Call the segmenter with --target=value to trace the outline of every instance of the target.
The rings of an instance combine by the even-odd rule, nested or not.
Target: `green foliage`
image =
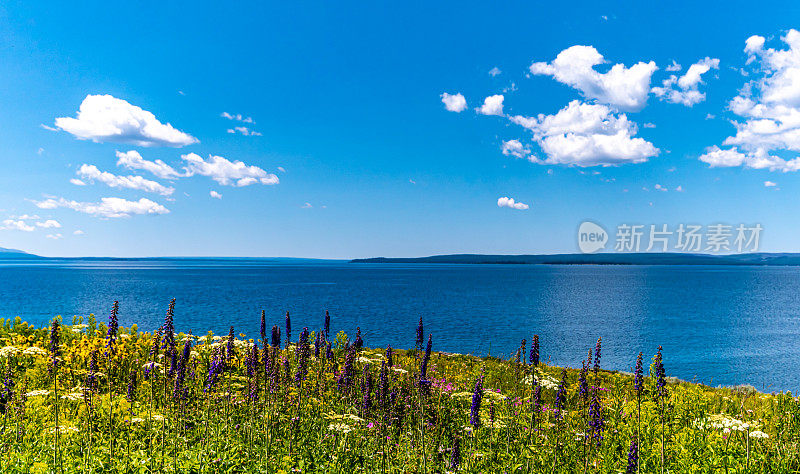
[[[641,472],[752,472],[788,473],[800,471],[800,401],[788,393],[762,394],[749,387],[715,388],[670,379],[664,397],[657,397],[654,377],[646,377],[644,394],[636,396],[631,375],[607,371],[589,374],[589,387],[596,387],[604,421],[601,441],[591,437],[588,403],[579,396],[578,371],[567,370],[566,409],[558,414],[552,410],[562,369],[543,365],[537,368],[495,358],[433,352],[428,369],[429,389],[418,389],[419,352],[395,350],[385,397],[379,385],[384,350],[366,348],[351,356],[354,378],[348,388],[344,382],[347,334],[336,335],[334,361],[309,357],[305,380],[295,381],[302,347],[270,348],[268,365],[279,370],[264,373],[265,361],[259,359],[255,370],[248,371],[245,359],[255,341],[235,339],[235,357],[221,369],[215,384],[209,384],[209,369],[227,345],[227,337],[178,335],[176,341],[179,365],[185,336],[193,341],[181,385],[178,370],[170,374],[170,356],[162,351],[151,361],[152,334],[122,328],[113,354],[106,346],[103,329],[91,315],[86,322],[62,327],[62,360],[55,374],[50,371],[48,328],[34,328],[20,321],[0,320],[0,368],[9,382],[2,386],[3,429],[0,433],[0,472],[336,472],[455,472],[451,459],[455,438],[460,439],[461,472],[626,472],[630,442],[638,439]],[[479,428],[469,424],[476,377],[484,376]],[[543,387],[540,406],[530,401],[536,383]],[[93,352],[98,360],[97,372],[89,372]],[[132,372],[136,374],[135,393],[128,391]],[[158,364],[145,375],[151,362]],[[281,364],[288,359],[289,371]]]

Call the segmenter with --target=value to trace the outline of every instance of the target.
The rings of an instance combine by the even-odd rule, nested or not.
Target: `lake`
[[[762,391],[800,390],[796,367],[800,366],[800,267],[740,266],[490,265],[407,264],[359,264],[340,262],[181,259],[177,260],[68,260],[0,261],[0,317],[17,317],[40,326],[59,313],[68,324],[74,315],[95,314],[99,320],[106,320],[114,299],[120,301],[120,324],[151,331],[162,323],[170,298],[177,298],[175,324],[179,331],[227,333],[229,327],[257,338],[261,309],[266,310],[269,324],[283,325],[285,311],[291,311],[294,340],[305,325],[312,331],[322,326],[325,309],[331,312],[332,332],[345,331],[353,337],[359,325],[367,346],[413,347],[418,317],[423,316],[426,332],[432,332],[434,350],[512,356],[523,337],[529,341],[534,333],[540,335],[542,359],[576,368],[599,336],[603,336],[602,367],[630,372],[640,350],[648,361],[662,344],[667,375],[714,385],[752,384]]]

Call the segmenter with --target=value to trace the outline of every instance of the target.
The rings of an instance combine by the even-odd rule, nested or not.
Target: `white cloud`
[[[495,66],[488,72],[492,77],[496,77],[496,76],[501,74],[502,71],[497,67]]]
[[[160,159],[153,161],[144,160],[138,151],[132,150],[127,152],[116,151],[116,157],[118,158],[117,165],[133,170],[142,170],[147,171],[160,178],[165,179],[176,179],[182,177],[180,173]]]
[[[503,107],[504,95],[491,95],[493,96],[486,97],[482,106],[476,109],[479,114],[486,115],[494,115],[503,116]]]
[[[254,165],[249,166],[240,161],[230,161],[224,157],[211,155],[207,161],[195,153],[190,153],[181,157],[187,164],[185,168],[186,176],[201,175],[209,177],[221,185],[244,186],[257,183],[268,185],[278,184],[280,179],[274,174],[268,173],[264,170]]]
[[[46,235],[46,238],[50,239],[55,240],[61,239],[63,236],[62,234],[58,233],[54,234],[50,234]]]
[[[677,103],[690,107],[706,99],[706,93],[698,91],[699,85],[703,83],[702,76],[710,70],[719,68],[719,59],[707,57],[694,64],[692,64],[684,75],[680,77],[673,75],[662,81],[662,87],[653,87],[651,91],[662,100],[672,103]]]
[[[55,126],[81,139],[87,139],[100,143],[106,142],[123,143],[146,147],[155,146],[181,147],[199,142],[196,138],[177,129],[168,123],[163,124],[150,112],[110,95],[88,95],[81,104],[76,118],[68,117],[55,118]]]
[[[82,230],[78,229],[73,232],[73,235],[79,236],[81,235],[85,235],[85,232]]]
[[[283,173],[287,172],[286,171],[283,167],[279,166],[278,165],[277,170]]]
[[[650,142],[634,136],[637,132],[636,124],[628,120],[626,114],[614,114],[609,107],[597,104],[589,104],[574,100],[554,115],[540,114],[536,117],[513,116],[511,121],[530,130],[547,158],[542,163],[584,166],[609,166],[630,163],[641,163],[658,154],[659,150]]]
[[[125,176],[116,175],[108,172],[102,172],[94,165],[83,164],[76,172],[79,177],[90,182],[98,181],[112,188],[124,188],[144,191],[147,192],[157,193],[163,196],[169,196],[174,192],[174,188],[164,186],[157,182],[133,175]]]
[[[221,199],[222,199],[222,195],[218,192],[213,190],[209,193],[212,198]]]
[[[659,191],[667,192],[668,190],[669,189],[660,184],[655,184],[654,189],[658,190]]]
[[[777,185],[777,183],[767,180],[768,181],[764,181],[764,186],[767,187],[776,187]]]
[[[305,202],[300,208],[307,209],[314,207],[309,202]]]
[[[512,198],[506,197],[502,197],[497,200],[497,205],[500,207],[507,207],[512,209],[521,210],[525,210],[530,209],[528,205],[521,202],[517,202]]]
[[[466,99],[461,93],[451,94],[445,92],[440,95],[442,102],[445,106],[446,110],[453,112],[459,113],[466,109],[467,105]]]
[[[78,186],[86,186],[86,183],[83,181],[79,179],[75,178],[72,178],[68,181],[72,184]]]
[[[645,106],[650,89],[651,76],[657,69],[655,62],[640,62],[628,68],[621,64],[614,64],[606,74],[596,71],[593,67],[606,63],[604,57],[592,46],[577,45],[561,51],[551,63],[535,62],[529,67],[531,74],[552,76],[556,80],[577,89],[587,98],[596,100],[601,103],[610,105],[620,110],[638,111]]]
[[[239,121],[245,123],[255,124],[255,122],[252,118],[248,116],[246,117],[241,114],[231,114],[227,112],[222,112],[221,117],[231,120]]]
[[[676,193],[677,192],[683,192],[684,190],[681,185],[680,185],[675,188]]]
[[[49,219],[42,222],[38,222],[37,221],[36,226],[42,228],[60,228],[62,227],[60,223],[55,220]]]
[[[673,60],[671,65],[666,66],[665,71],[670,72],[676,72],[681,70],[682,66],[679,64],[674,60]]]
[[[16,216],[11,216],[11,218],[14,218],[22,220],[37,220],[41,218],[37,215],[32,215],[25,214],[14,217]]]
[[[130,201],[122,198],[110,197],[101,198],[101,202],[79,202],[72,200],[68,200],[62,197],[58,198],[52,198],[35,202],[36,206],[42,209],[46,209],[67,208],[97,217],[106,218],[114,218],[129,217],[133,215],[156,214],[164,214],[169,213],[169,210],[160,204],[145,198],[142,198],[137,201]]]
[[[262,133],[249,129],[244,126],[237,126],[226,130],[228,134],[234,134],[238,133],[245,136],[262,136]]]
[[[40,147],[37,151],[37,155],[41,155],[40,156],[45,152],[44,148]]]
[[[519,158],[524,158],[531,153],[530,149],[523,145],[520,141],[516,139],[511,140],[502,142],[502,153],[507,156],[513,156]]]
[[[27,232],[31,232],[35,230],[34,226],[28,224],[22,220],[7,219],[3,221],[3,225],[0,230],[17,230]]]
[[[656,125],[653,123],[651,123],[647,122],[649,123],[644,123],[643,126],[645,128],[656,128]]]
[[[772,152],[800,152],[800,32],[791,29],[781,38],[789,49],[765,48],[765,37],[752,36],[746,40],[744,50],[748,55],[748,64],[755,63],[754,72],[756,79],[749,81],[729,103],[729,109],[743,120],[733,122],[737,133],[725,139],[722,144],[731,147],[723,150],[715,145],[699,158],[713,166],[738,166],[784,172],[800,170],[800,158],[784,158]]]

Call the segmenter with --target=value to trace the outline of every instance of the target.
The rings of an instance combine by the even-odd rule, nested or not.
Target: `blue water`
[[[305,325],[313,330],[321,326],[325,309],[331,311],[333,332],[344,330],[352,335],[360,325],[367,346],[413,347],[418,318],[423,315],[426,331],[432,332],[435,350],[480,354],[511,355],[523,339],[539,333],[543,358],[560,365],[577,366],[599,336],[603,337],[602,365],[607,368],[630,371],[640,350],[648,358],[663,344],[667,375],[714,385],[751,384],[764,391],[800,389],[800,267],[456,265],[353,264],[341,262],[307,264],[249,261],[160,261],[48,261],[34,264],[0,263],[0,317],[20,317],[40,326],[59,313],[68,323],[73,315],[93,313],[100,319],[106,318],[113,300],[120,300],[120,323],[150,330],[160,325],[170,298],[177,298],[176,327],[182,331],[226,333],[229,326],[256,337],[262,308],[267,312],[269,324],[283,324],[284,312],[291,311],[294,339]]]

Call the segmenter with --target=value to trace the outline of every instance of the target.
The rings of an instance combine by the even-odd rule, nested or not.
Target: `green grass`
[[[333,361],[314,357],[314,334],[309,335],[310,353],[305,379],[295,382],[302,345],[270,349],[269,356],[280,370],[264,375],[263,351],[259,352],[258,370],[249,376],[245,357],[254,341],[238,337],[234,342],[234,354],[213,387],[206,387],[211,361],[224,355],[228,336],[192,338],[181,396],[175,397],[176,376],[164,372],[171,357],[161,348],[155,361],[162,365],[145,378],[144,366],[151,361],[153,334],[122,327],[112,353],[106,348],[106,327],[90,318],[84,326],[79,318],[60,328],[60,363],[51,371],[50,328],[34,328],[21,321],[0,321],[0,365],[4,373],[0,472],[331,472],[626,472],[631,441],[638,440],[640,472],[800,472],[800,401],[789,394],[763,394],[747,388],[716,388],[670,380],[662,397],[656,397],[656,377],[650,376],[646,361],[643,393],[637,397],[631,374],[588,370],[589,400],[579,397],[579,370],[566,370],[565,408],[557,413],[553,407],[562,376],[561,368],[540,364],[537,369],[515,361],[432,352],[428,366],[429,391],[420,391],[418,383],[422,351],[395,350],[384,403],[379,388],[385,348],[353,351],[352,386],[341,388],[337,377],[345,368],[347,336],[340,332],[332,343]],[[589,401],[594,391],[604,419],[601,443],[591,436]],[[478,427],[470,423],[475,384],[483,376],[483,388]],[[534,407],[532,373],[541,387],[541,403]],[[455,444],[462,456],[457,470],[451,463]],[[178,334],[175,350],[180,363],[184,334]],[[136,376],[135,396],[127,396],[132,371]],[[93,353],[97,358],[97,372],[89,370]],[[368,411],[363,410],[366,392],[370,399]],[[542,358],[548,357],[548,347],[541,347]],[[92,388],[90,374],[98,381]]]

